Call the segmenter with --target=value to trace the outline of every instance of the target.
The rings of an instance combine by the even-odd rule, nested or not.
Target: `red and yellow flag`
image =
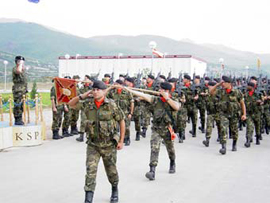
[[[77,96],[76,87],[76,80],[72,79],[60,78],[57,77],[55,78],[54,79],[55,88],[56,92],[56,96],[57,104],[60,104],[67,103],[73,98]]]

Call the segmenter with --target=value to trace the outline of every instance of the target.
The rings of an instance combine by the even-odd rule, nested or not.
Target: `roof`
[[[70,56],[69,60],[84,59],[135,59],[152,58],[152,55],[126,55],[122,56],[77,56],[79,57],[74,56]],[[192,58],[202,62],[207,63],[206,61],[197,57],[190,55],[166,55],[165,58]],[[65,56],[61,56],[57,59],[62,60],[66,60]],[[153,58],[158,58],[160,57],[156,57],[158,56],[153,55]]]

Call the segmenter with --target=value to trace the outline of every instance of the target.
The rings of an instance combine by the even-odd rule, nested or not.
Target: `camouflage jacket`
[[[119,108],[113,100],[105,98],[103,103],[98,109],[92,99],[85,103],[86,106],[84,111],[86,116],[86,126],[85,130],[87,134],[87,144],[94,145],[100,147],[106,147],[111,146],[118,143],[120,137],[119,136],[116,129],[117,122],[118,122],[124,119],[124,115],[123,111]]]
[[[127,91],[123,89],[122,90],[120,94],[117,89],[112,89],[108,94],[108,98],[110,98],[114,100],[116,104],[120,107],[125,114],[126,115],[130,113],[131,109],[130,109],[132,101],[133,102],[134,102],[132,94]]]
[[[216,95],[216,96],[219,101],[217,105],[217,109],[220,109],[220,112],[228,117],[239,117],[241,114],[241,110],[240,101],[244,100],[243,94],[242,94],[240,90],[236,89],[232,89],[230,93],[227,93],[225,89],[218,89]]]
[[[261,94],[258,94],[254,92],[252,96],[249,95],[249,92],[246,92],[244,96],[245,100],[246,109],[247,115],[256,114],[260,114],[262,110],[263,106],[259,105],[257,101],[259,100],[263,101],[261,100],[263,99]]]
[[[18,91],[27,92],[27,78],[25,69],[23,69],[23,72],[19,74],[16,71],[16,67],[14,67],[12,71],[12,80],[14,84],[13,89],[14,92]]]
[[[185,95],[186,100],[186,104],[184,104],[188,107],[186,108],[196,108],[196,103],[198,102],[194,100],[194,98],[197,94],[198,96],[200,92],[199,87],[198,87],[194,85],[189,86],[191,87],[183,88],[182,91]]]
[[[220,110],[217,108],[219,100],[217,96],[215,95],[207,95],[205,98],[205,102],[206,106],[207,114],[210,115],[214,114],[219,113]]]

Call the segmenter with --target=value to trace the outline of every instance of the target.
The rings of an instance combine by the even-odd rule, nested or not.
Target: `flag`
[[[28,0],[29,2],[34,3],[39,3],[40,0]]]
[[[152,53],[158,57],[161,58],[165,57],[164,56],[164,54],[160,52],[155,49],[152,49]]]
[[[56,97],[57,103],[58,104],[68,103],[71,99],[77,96],[76,87],[76,80],[72,79],[60,78],[55,77],[57,78],[54,78],[54,81],[56,93]]]

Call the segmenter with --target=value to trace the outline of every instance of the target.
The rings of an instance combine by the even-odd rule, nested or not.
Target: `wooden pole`
[[[38,123],[39,116],[38,107],[38,96],[36,93],[35,98],[35,117],[36,115],[35,121],[35,125],[39,124]]]
[[[42,97],[41,94],[39,100],[41,101],[39,102],[40,108],[40,121],[43,122],[43,112],[42,101]]]
[[[130,89],[142,92],[151,94],[156,95],[160,95],[160,92],[151,90],[136,88],[128,88]]]
[[[26,124],[26,97],[27,96],[23,95],[23,120],[25,126]]]
[[[9,112],[10,120],[9,125],[12,126],[12,100],[10,95],[9,97],[9,101],[8,99],[9,103]]]
[[[27,107],[26,106],[27,110],[27,123],[30,123],[30,110],[29,97],[30,96],[26,95]]]
[[[4,121],[3,116],[3,106],[2,95],[0,95],[0,111],[1,121]]]

